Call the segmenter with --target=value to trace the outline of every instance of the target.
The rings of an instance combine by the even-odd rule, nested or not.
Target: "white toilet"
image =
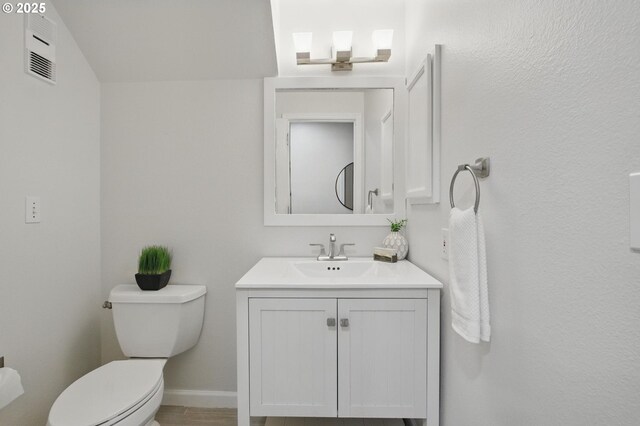
[[[110,292],[109,301],[112,305],[115,328],[118,340],[124,354],[132,359],[111,362],[92,371],[71,384],[55,401],[49,413],[48,426],[145,426],[158,425],[153,419],[160,406],[164,390],[163,369],[167,358],[188,350],[197,343],[203,326],[206,287],[198,285],[170,285],[158,291],[142,291],[135,285],[119,285]]]

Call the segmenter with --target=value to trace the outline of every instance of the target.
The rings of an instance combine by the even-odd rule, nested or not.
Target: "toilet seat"
[[[50,412],[48,426],[104,426],[116,424],[141,408],[164,386],[162,371],[167,359],[133,359],[122,361],[114,361],[88,373],[69,386],[55,401]]]

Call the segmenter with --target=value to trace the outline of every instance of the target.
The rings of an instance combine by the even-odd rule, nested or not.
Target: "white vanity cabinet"
[[[342,417],[374,417],[417,418],[426,417],[426,373],[427,299],[360,299],[250,298],[249,303],[249,331],[250,396],[251,412],[255,416]]]
[[[387,265],[367,260],[350,260],[341,264],[340,270],[333,270],[335,262],[319,262],[293,258],[285,259],[267,258],[262,260],[237,283],[238,385],[238,424],[248,426],[251,416],[302,417],[408,418],[426,421],[427,426],[438,425],[439,389],[439,325],[440,283],[407,261]],[[306,264],[296,269],[295,262]]]

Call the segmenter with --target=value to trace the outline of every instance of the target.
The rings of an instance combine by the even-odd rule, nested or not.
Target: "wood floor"
[[[177,406],[162,406],[156,415],[156,420],[162,426],[237,426],[237,414],[236,409],[222,409],[200,408]],[[271,417],[267,419],[263,418],[252,418],[251,426],[404,426],[404,421],[397,419],[364,419],[288,418]]]
[[[237,411],[235,408],[231,409],[223,408],[202,408],[178,406],[168,406],[162,405],[156,415],[155,420],[162,426],[237,426]],[[266,418],[252,418],[251,422],[251,426],[265,426]]]
[[[266,421],[266,426],[404,426],[403,420],[399,419],[377,419],[371,418],[367,419],[357,418],[311,418],[281,417],[269,417]]]

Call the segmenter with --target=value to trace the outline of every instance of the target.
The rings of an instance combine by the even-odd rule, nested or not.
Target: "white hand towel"
[[[486,255],[484,231],[480,216],[475,214],[473,207],[464,211],[454,207],[450,212],[449,227],[449,253],[450,287],[452,314],[452,328],[469,342],[477,343],[481,340],[489,342],[490,337],[490,331]]]

